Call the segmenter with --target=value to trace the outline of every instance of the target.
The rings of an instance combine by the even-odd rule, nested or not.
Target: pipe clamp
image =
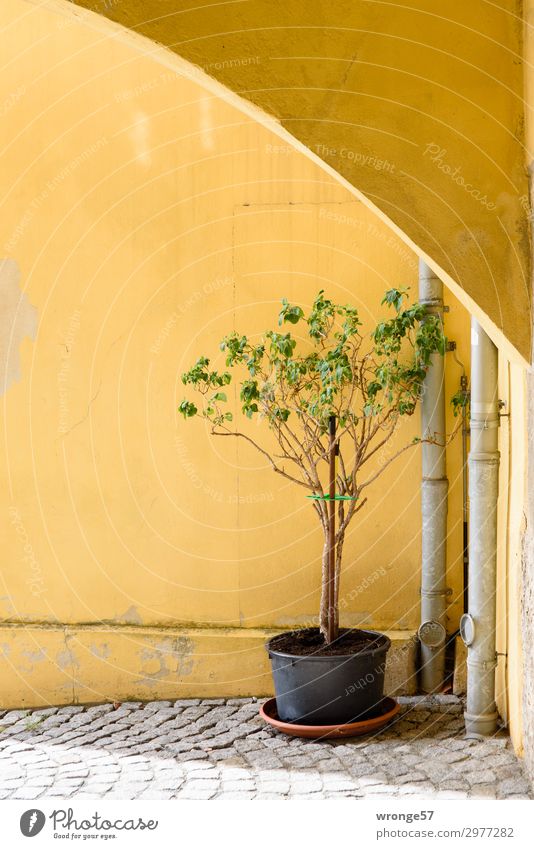
[[[439,308],[443,308],[444,304],[443,299],[438,297],[433,298],[431,297],[420,297],[419,302],[421,304],[428,308],[433,308],[431,307]]]
[[[473,659],[468,657],[467,662],[467,666],[473,668],[477,668],[481,669],[486,672],[489,672],[493,670],[497,667],[497,657],[491,660],[479,660]]]
[[[472,430],[487,430],[497,428],[500,426],[500,416],[496,419],[491,419],[479,420],[471,418],[470,422],[470,426]]]
[[[445,596],[446,597],[452,595],[453,590],[449,587],[442,590],[425,589],[421,586],[420,591],[421,596],[426,598],[439,597]]]

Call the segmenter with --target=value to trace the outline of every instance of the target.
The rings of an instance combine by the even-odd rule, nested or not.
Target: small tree
[[[439,318],[419,303],[408,305],[406,290],[389,289],[382,301],[395,315],[379,322],[370,334],[361,333],[362,323],[354,306],[334,303],[320,291],[307,315],[302,307],[283,301],[277,325],[299,325],[306,331],[297,339],[291,333],[268,330],[257,344],[235,331],[224,337],[219,348],[226,353],[226,371],[210,369],[210,359],[202,355],[191,369],[182,375],[183,384],[191,384],[202,397],[201,410],[190,400],[182,400],[178,410],[187,418],[200,415],[210,423],[212,435],[242,438],[263,455],[276,473],[308,490],[323,531],[322,586],[319,625],[327,643],[338,637],[339,584],[344,541],[349,524],[366,503],[365,491],[400,454],[420,439],[404,446],[367,472],[369,463],[393,436],[401,419],[412,415],[422,394],[424,378],[433,354],[445,352],[445,339]],[[238,374],[241,408],[246,417],[261,419],[275,437],[275,450],[233,426],[233,413],[227,409],[228,400],[225,388],[232,382],[232,372]],[[324,483],[329,466],[332,473],[334,453],[339,461],[328,488]],[[335,529],[336,504],[338,524]]]

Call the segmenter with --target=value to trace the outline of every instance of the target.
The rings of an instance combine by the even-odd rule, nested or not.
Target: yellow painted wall
[[[358,190],[440,269],[442,278],[460,287],[470,308],[480,307],[478,317],[499,344],[503,344],[499,331],[530,362],[530,295],[528,225],[528,188],[524,163],[522,16],[518,0],[467,0],[393,2],[368,0],[252,0],[222,3],[217,0],[72,0],[166,46],[265,111]]]
[[[497,651],[496,694],[499,713],[508,726],[517,753],[523,755],[523,696],[524,678],[521,624],[522,584],[521,576],[523,540],[525,529],[526,477],[528,449],[527,442],[526,374],[522,367],[508,362],[501,355],[499,365],[499,397],[503,404],[499,435],[500,467],[498,513],[497,602]]]
[[[271,687],[263,641],[273,628],[309,622],[318,607],[320,537],[313,512],[299,491],[280,482],[248,448],[209,439],[200,422],[180,422],[175,408],[183,393],[178,374],[232,326],[260,331],[274,320],[283,294],[307,304],[322,286],[336,298],[354,300],[370,323],[377,317],[380,294],[392,284],[417,286],[417,259],[378,218],[318,166],[253,119],[142,51],[126,32],[122,37],[22,0],[8,0],[2,5],[1,149],[0,279],[13,300],[2,310],[4,347],[1,449],[2,562],[0,600],[0,699],[4,705],[197,695],[264,693]],[[377,626],[405,637],[417,629],[419,605],[419,457],[417,449],[403,457],[374,491],[348,539],[341,597],[344,622]],[[459,439],[449,447],[451,631],[456,627],[461,604],[461,480]],[[448,335],[458,342],[460,360],[468,361],[468,316],[456,299],[449,294]],[[460,368],[448,357],[447,393],[457,390]],[[413,419],[400,435],[409,440],[418,430]],[[25,297],[12,303],[18,286]]]

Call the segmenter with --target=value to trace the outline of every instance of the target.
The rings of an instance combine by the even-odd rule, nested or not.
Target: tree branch
[[[267,451],[257,444],[254,440],[244,433],[237,431],[223,431],[212,428],[211,433],[218,436],[232,436],[242,438],[248,442],[258,451],[267,458],[270,463],[273,470],[274,471],[291,481],[305,488],[313,490],[313,487],[305,481],[299,479],[294,477],[278,467],[273,458]]]

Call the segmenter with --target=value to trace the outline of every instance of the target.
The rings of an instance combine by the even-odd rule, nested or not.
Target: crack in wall
[[[71,677],[72,693],[72,704],[77,704],[76,691],[76,686],[75,669],[80,666],[69,644],[69,639],[73,639],[73,635],[69,635],[67,626],[63,630],[65,648],[65,652],[69,659],[70,665],[72,669]]]

